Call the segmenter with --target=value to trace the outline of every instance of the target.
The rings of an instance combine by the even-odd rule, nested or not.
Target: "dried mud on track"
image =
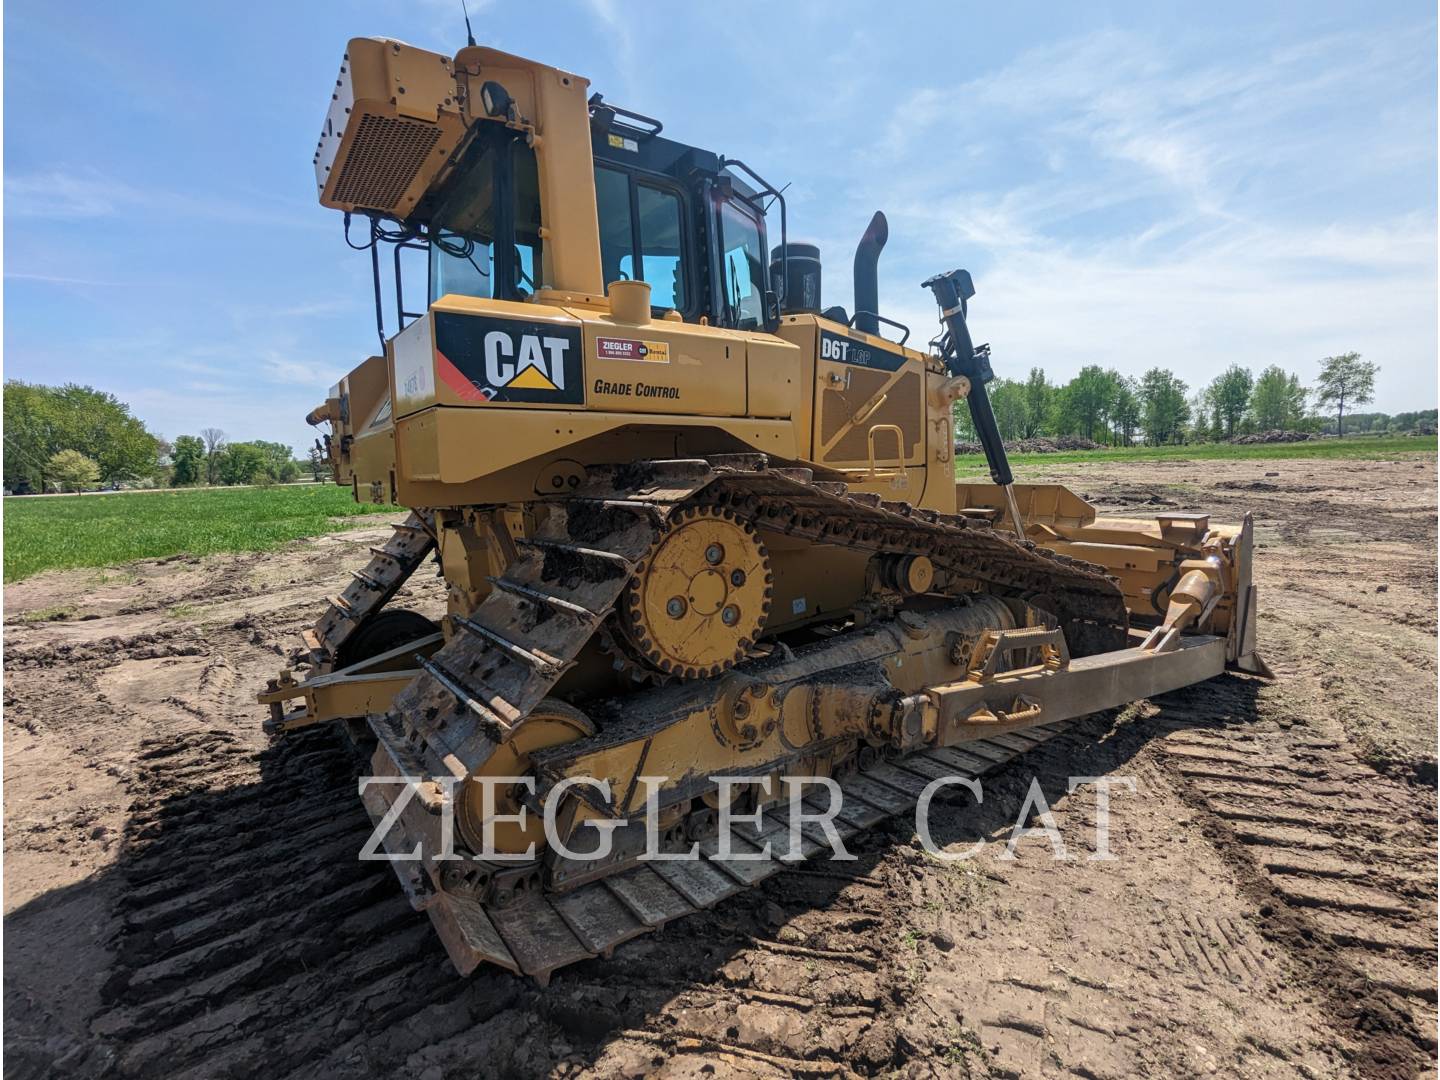
[[[267,748],[252,694],[382,532],[362,530],[297,543],[275,554],[139,563],[122,572],[48,574],[5,590],[5,1046],[7,1076],[583,1077],[740,1075],[1410,1077],[1435,1069],[1435,457],[1392,462],[1264,461],[1062,466],[1048,472],[1109,510],[1206,509],[1221,521],[1256,513],[1263,651],[1279,682],[1229,677],[1083,721],[987,781],[982,806],[938,806],[931,820],[940,844],[982,847],[973,860],[943,865],[925,854],[903,820],[852,843],[857,862],[808,864],[615,953],[559,972],[548,989],[493,971],[458,980],[424,917],[412,914],[387,866],[355,860],[368,829],[346,754],[326,731]],[[1047,798],[1071,860],[1056,863],[1043,833],[1005,846],[1033,780]],[[1095,790],[1066,791],[1069,776],[1111,776],[1111,862],[1094,862]],[[442,596],[423,569],[399,602],[434,611]],[[26,618],[61,606],[75,609],[63,622]]]

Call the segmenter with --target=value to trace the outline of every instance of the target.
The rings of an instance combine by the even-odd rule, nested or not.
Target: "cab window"
[[[759,222],[734,202],[726,201],[720,207],[721,231],[721,294],[724,300],[726,324],[739,329],[753,330],[762,328],[765,320],[764,305],[764,253]]]
[[[691,306],[685,249],[682,200],[676,191],[643,181],[622,171],[597,165],[595,177],[603,278],[607,288],[615,280],[643,280],[651,286],[651,304],[658,311],[672,308],[684,312]]]
[[[430,251],[431,267],[431,302],[448,293],[487,298],[492,295],[493,265],[491,244],[480,241],[476,241],[462,234],[441,229],[432,236]]]
[[[537,286],[541,250],[538,176],[534,151],[520,141],[509,141],[495,145],[480,144],[467,164],[457,185],[438,212],[429,239],[429,298],[431,302],[450,293],[479,297],[524,300]],[[500,282],[497,267],[496,228],[501,222],[510,230],[512,282]],[[497,184],[496,169],[502,167],[510,170],[508,182],[514,194],[507,209],[495,206]]]
[[[681,201],[676,194],[641,184],[637,190],[641,252],[641,278],[652,285],[652,306],[682,310],[688,305],[682,261],[681,220]]]
[[[595,177],[603,278],[605,286],[616,280],[630,280],[634,278],[633,256],[634,246],[634,232],[630,196],[630,180],[628,175],[613,169],[596,168]]]

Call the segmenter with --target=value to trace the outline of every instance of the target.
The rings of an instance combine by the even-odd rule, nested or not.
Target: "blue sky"
[[[664,119],[667,135],[742,159],[788,191],[792,236],[819,242],[826,267],[826,302],[850,305],[849,270],[855,243],[874,208],[888,212],[892,235],[881,264],[882,309],[930,337],[936,313],[919,281],[937,271],[965,265],[977,279],[971,324],[1002,375],[1042,366],[1058,381],[1095,362],[1132,374],[1163,364],[1198,388],[1227,364],[1280,364],[1310,382],[1323,355],[1354,349],[1381,365],[1375,407],[1391,412],[1436,405],[1436,28],[1434,3],[1120,4],[656,4],[599,0],[569,4],[476,3],[470,9],[478,40],[581,73],[612,101]],[[314,202],[311,156],[346,38],[376,34],[451,53],[464,43],[458,2],[63,5],[17,0],[6,5],[4,51],[4,375],[33,381],[89,383],[117,394],[167,438],[208,427],[305,446],[312,436],[302,417],[333,381],[374,349],[368,258],[343,246],[339,215]]]

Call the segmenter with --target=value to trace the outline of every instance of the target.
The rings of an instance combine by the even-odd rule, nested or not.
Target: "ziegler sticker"
[[[904,355],[872,346],[822,329],[820,359],[887,371],[898,371],[905,361]]]
[[[463,400],[474,402],[566,404],[584,404],[584,392],[580,329],[568,326],[445,312],[435,313],[435,368],[437,379]]]
[[[654,363],[669,363],[669,347],[667,342],[649,341],[603,337],[598,337],[596,343],[596,359],[638,361]]]

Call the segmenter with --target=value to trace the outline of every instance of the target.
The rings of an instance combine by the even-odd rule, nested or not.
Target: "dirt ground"
[[[1231,676],[1081,722],[988,780],[981,806],[936,807],[934,836],[955,849],[981,842],[977,858],[943,864],[923,852],[908,821],[891,821],[852,846],[860,861],[806,865],[615,953],[559,972],[548,989],[491,970],[457,979],[424,916],[412,913],[387,866],[355,860],[369,825],[355,797],[350,762],[326,731],[267,748],[253,694],[385,527],[301,541],[276,554],[151,561],[117,571],[46,574],[7,589],[4,604],[4,1046],[7,1076],[339,1076],[344,1077],[1057,1076],[1411,1077],[1436,1068],[1436,459],[1430,454],[1392,462],[1292,461],[1066,465],[1025,479],[1061,479],[1111,513],[1204,508],[1221,521],[1255,513],[1262,649],[1277,682]],[[1011,828],[1037,782],[1071,858],[1058,862],[1044,833],[1028,833],[1005,858]],[[1066,790],[1070,776],[1111,778],[1111,861],[1095,861],[1096,789]],[[439,603],[435,579],[408,586],[407,607]],[[26,616],[72,604],[78,614],[61,622]]]

